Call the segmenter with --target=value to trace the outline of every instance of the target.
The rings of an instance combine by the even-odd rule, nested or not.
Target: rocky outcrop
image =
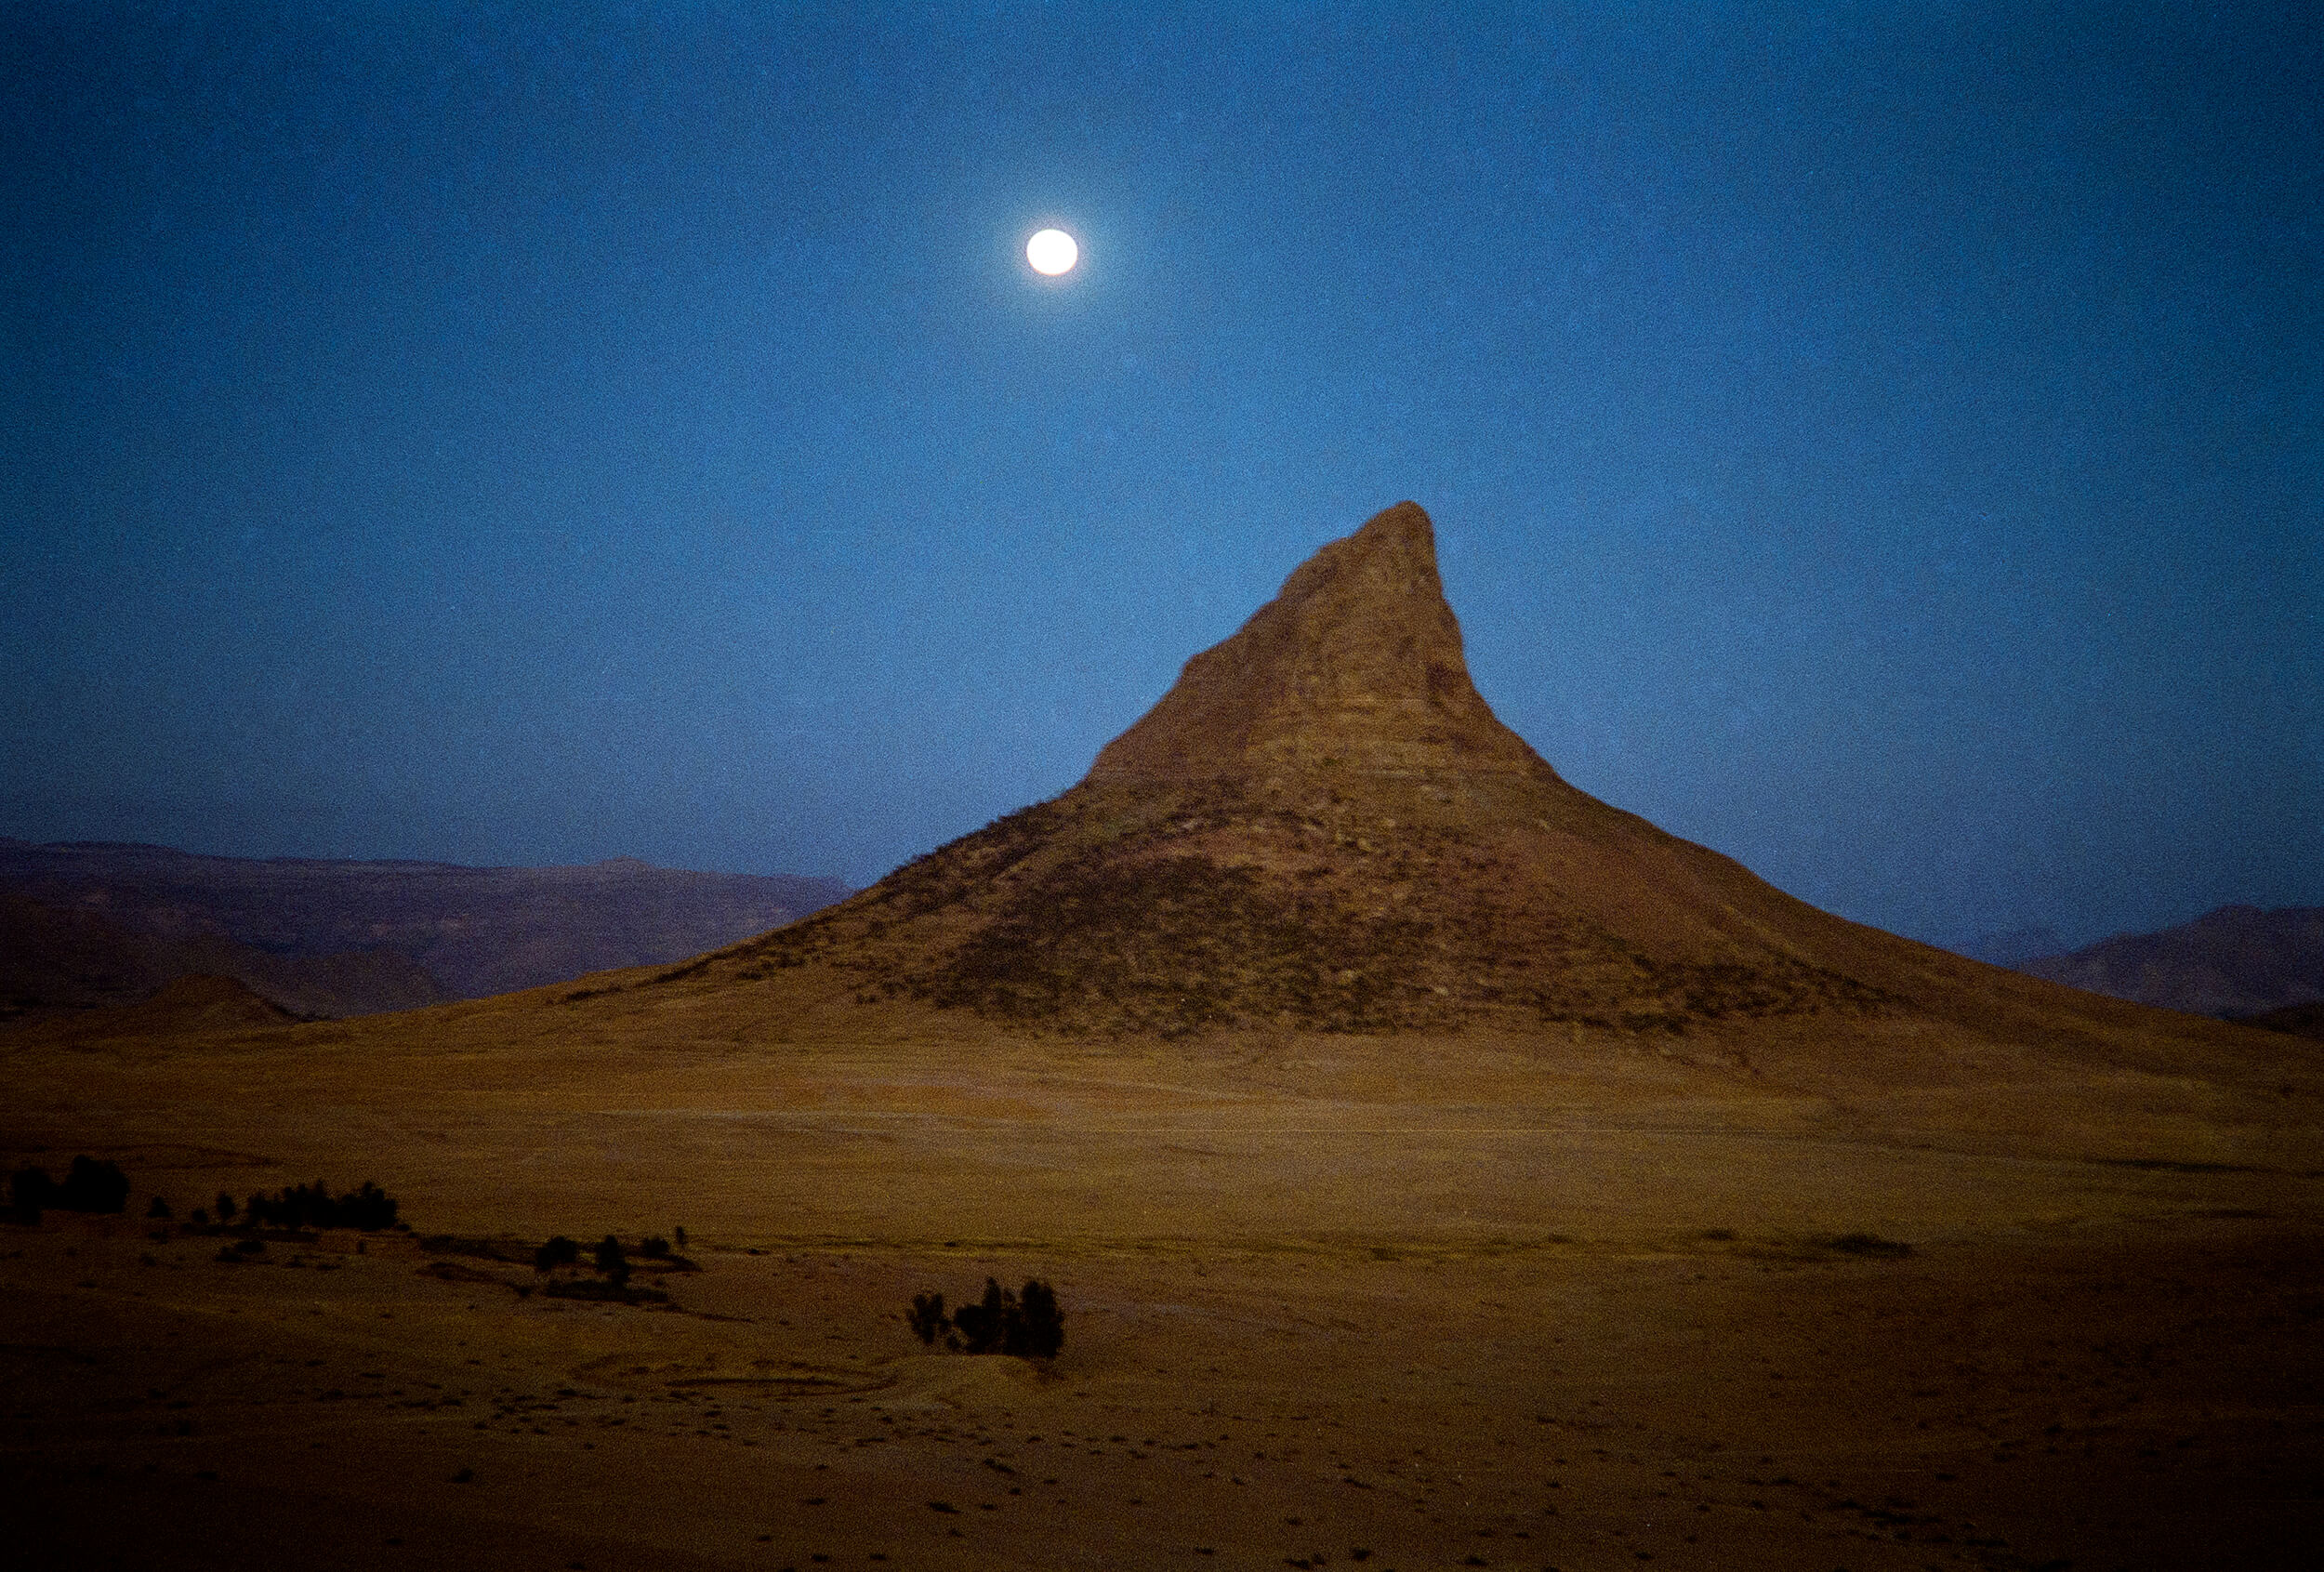
[[[1314,774],[1502,776],[1555,780],[1554,773],[1522,739],[1501,723],[1476,691],[1466,667],[1459,625],[1442,592],[1431,521],[1419,505],[1405,501],[1377,515],[1353,535],[1319,549],[1234,637],[1189,660],[1179,680],[1154,708],[1100,753],[1088,777],[1092,783],[1216,780],[1253,783]]]

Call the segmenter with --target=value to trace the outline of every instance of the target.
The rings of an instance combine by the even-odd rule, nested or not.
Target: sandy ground
[[[1571,1056],[1399,1043],[1274,1041],[1240,1052],[1003,1050],[989,1041],[865,1047],[424,1048],[312,1033],[289,1038],[16,1052],[0,1131],[10,1162],[112,1156],[133,1175],[132,1216],[0,1228],[0,1492],[33,1564],[174,1567],[2243,1567],[2296,1565],[2324,1536],[2324,1166],[2300,1162],[2297,1120],[2254,1125],[2247,1090],[1936,1088],[1871,1107],[1641,1050]],[[155,1192],[177,1206],[312,1178],[379,1181],[402,1198],[415,1235],[274,1240],[257,1260],[220,1262],[218,1238],[136,1219]],[[548,1300],[525,1265],[421,1246],[418,1236],[636,1235],[685,1224],[701,1272],[668,1275],[667,1307]],[[924,1351],[901,1318],[915,1290],[971,1298],[987,1275],[1053,1282],[1067,1312],[1067,1349],[1050,1366]],[[2044,1143],[1988,1132],[2039,1123],[2045,1100],[2065,1133]],[[1851,1232],[1909,1243],[1906,1256],[1834,1248]]]

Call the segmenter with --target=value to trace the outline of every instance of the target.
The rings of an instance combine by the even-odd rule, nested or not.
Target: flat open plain
[[[2219,1079],[2164,1064],[2036,1081],[1981,1070],[1975,1045],[1858,1031],[1861,1077],[1812,1074],[1814,1024],[1747,1039],[1572,1033],[1530,1043],[1273,1034],[1129,1046],[1016,1038],[956,1016],[771,1033],[673,1006],[665,1029],[551,1030],[536,996],[398,1018],[204,1037],[24,1037],[7,1049],[1,1136],[12,1162],[114,1156],[136,1182],[129,1215],[0,1228],[0,1487],[35,1564],[167,1567],[1239,1567],[2108,1568],[2294,1565],[2324,1532],[2324,1158],[2311,1131],[2322,1077],[2302,1044],[2225,1029]],[[314,1178],[378,1181],[401,1198],[413,1235],[321,1235],[228,1265],[214,1236],[139,1220],[152,1194],[191,1205]],[[555,1301],[473,1241],[667,1233],[682,1223],[701,1272],[667,1275],[667,1307]],[[1056,1285],[1069,1338],[1054,1366],[926,1352],[902,1321],[915,1290],[971,1298],[988,1274]]]

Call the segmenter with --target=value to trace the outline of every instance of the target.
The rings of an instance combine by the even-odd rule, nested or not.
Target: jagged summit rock
[[[1290,575],[1280,591],[1231,638],[1190,659],[1177,683],[1147,715],[1103,749],[1088,777],[1092,781],[1230,779],[1325,771],[1408,775],[1446,773],[1554,776],[1548,764],[1496,717],[1475,689],[1466,667],[1459,625],[1441,589],[1432,522],[1419,505],[1406,500],[1378,514],[1353,535],[1326,546]]]

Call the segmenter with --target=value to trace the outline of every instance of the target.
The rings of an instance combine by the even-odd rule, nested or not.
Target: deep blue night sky
[[[838,21],[814,7],[16,4],[0,15],[0,835],[159,841],[207,852],[542,864],[634,854],[675,865],[872,878],[900,860],[1061,788],[1314,548],[1405,496],[1430,509],[1480,690],[1569,779],[1842,914],[1939,942],[2046,923],[2069,943],[2183,920],[2219,902],[2324,903],[2324,23],[2314,7],[1773,6],[1296,7],[874,7]],[[1084,265],[1052,284],[1024,267],[1023,238],[1048,222],[1079,236]]]

